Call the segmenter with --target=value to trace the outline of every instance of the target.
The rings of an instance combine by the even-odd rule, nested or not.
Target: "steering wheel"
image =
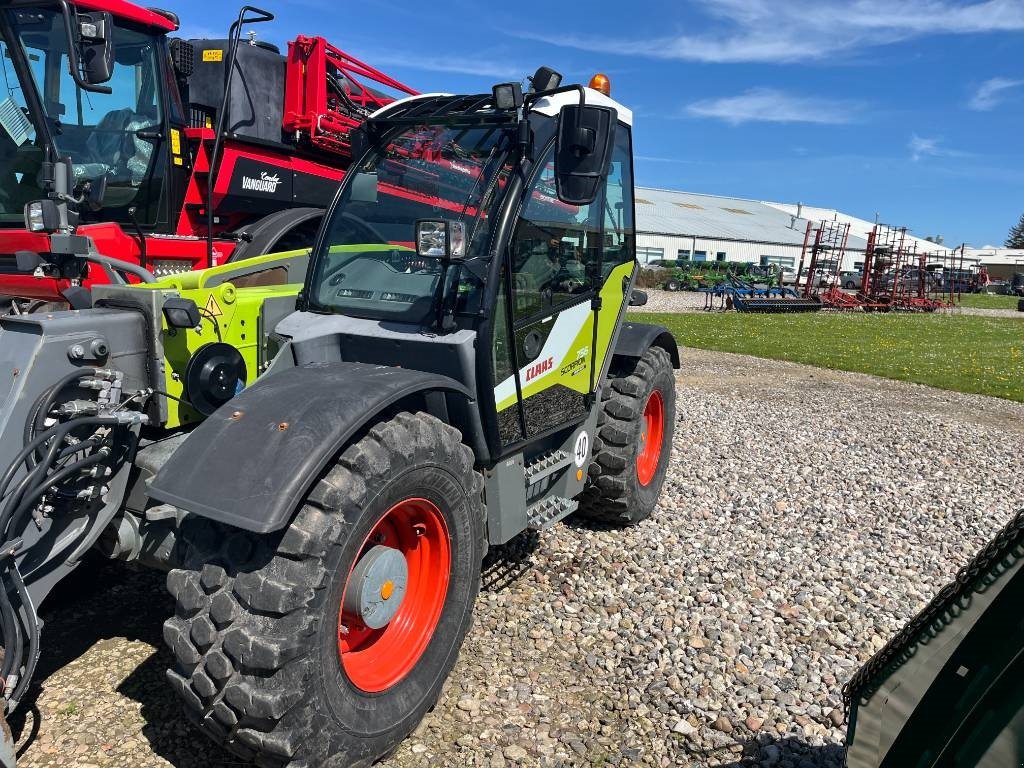
[[[385,244],[389,241],[374,227],[363,219],[348,212],[343,212],[338,217],[338,221],[342,221],[352,226],[353,230],[349,239],[355,243],[366,244]],[[336,233],[336,222],[332,222],[331,233]]]

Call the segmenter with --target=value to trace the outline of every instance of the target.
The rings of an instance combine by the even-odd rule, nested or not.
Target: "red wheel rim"
[[[447,527],[440,511],[434,503],[421,498],[413,498],[397,503],[382,515],[364,541],[346,579],[345,591],[349,589],[352,573],[361,557],[374,546],[382,545],[396,549],[404,555],[408,568],[407,584],[400,607],[388,624],[378,629],[366,627],[358,617],[349,615],[344,608],[345,600],[343,592],[338,624],[338,651],[343,670],[353,685],[367,692],[381,692],[400,682],[415,666],[426,649],[436,629],[445,601],[451,565],[451,550]]]
[[[655,389],[651,393],[645,405],[640,438],[640,449],[636,460],[637,476],[641,485],[646,486],[651,482],[657,470],[661,454],[664,431],[664,403],[663,398],[659,390]]]

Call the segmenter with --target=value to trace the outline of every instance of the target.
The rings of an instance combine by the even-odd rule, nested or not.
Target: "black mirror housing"
[[[168,327],[173,328],[194,328],[200,324],[200,315],[198,307],[192,299],[180,298],[167,298],[164,303],[162,311]]]
[[[112,75],[114,63],[113,18],[111,12],[95,12],[77,13],[78,37],[80,55],[84,77],[89,84],[96,85],[109,81]]]
[[[614,143],[618,112],[608,106],[584,105],[564,105],[559,114],[557,146],[555,161],[556,187],[559,200],[568,204],[585,205],[593,202],[607,173]]]

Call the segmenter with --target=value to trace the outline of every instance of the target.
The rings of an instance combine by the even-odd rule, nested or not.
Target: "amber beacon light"
[[[606,96],[610,96],[611,87],[609,78],[604,73],[598,73],[593,76],[589,84],[589,87],[600,92]]]

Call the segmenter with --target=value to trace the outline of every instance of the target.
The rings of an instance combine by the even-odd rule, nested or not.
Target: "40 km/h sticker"
[[[588,432],[584,431],[577,436],[574,452],[575,465],[581,469],[590,458],[589,437]]]

